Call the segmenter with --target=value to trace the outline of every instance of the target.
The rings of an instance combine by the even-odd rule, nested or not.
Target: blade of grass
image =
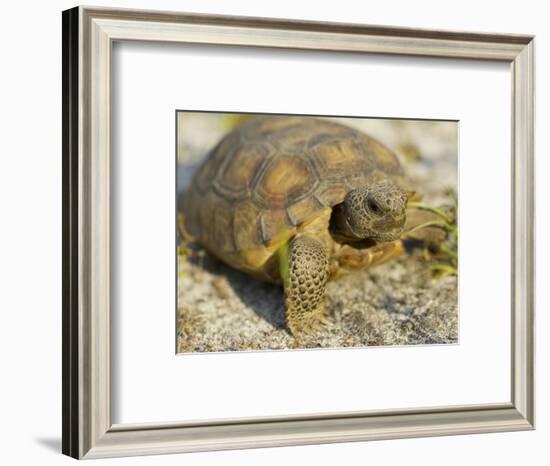
[[[434,220],[433,221],[429,221],[419,225],[417,225],[413,227],[404,233],[404,237],[406,237],[411,233],[424,228],[431,227],[436,227],[441,228],[447,231],[450,231],[449,226],[446,222],[442,221]]]
[[[451,224],[453,221],[451,217],[441,209],[419,202],[411,202],[407,204],[407,208],[415,208],[421,210],[429,211],[437,215],[443,219],[446,223]]]

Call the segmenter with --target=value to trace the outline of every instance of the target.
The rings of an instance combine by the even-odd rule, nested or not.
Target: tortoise
[[[364,133],[333,121],[310,117],[280,116],[261,116],[252,118],[226,135],[211,152],[193,177],[190,187],[183,195],[182,210],[186,230],[209,252],[230,266],[267,282],[283,284],[285,293],[285,319],[288,329],[297,337],[329,323],[324,312],[324,297],[327,281],[368,266],[384,262],[404,252],[401,239],[406,221],[407,202],[415,194],[395,154],[380,142]]]

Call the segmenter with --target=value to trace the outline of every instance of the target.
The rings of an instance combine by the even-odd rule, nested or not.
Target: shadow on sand
[[[257,315],[265,320],[278,329],[286,329],[284,314],[284,296],[283,287],[263,282],[244,273],[230,267],[226,265],[213,256],[205,252],[203,256],[192,256],[188,260],[211,274],[218,276],[220,279],[225,281],[245,306],[253,310]]]

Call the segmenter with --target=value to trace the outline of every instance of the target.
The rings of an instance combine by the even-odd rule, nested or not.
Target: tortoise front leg
[[[283,279],[285,291],[285,314],[287,326],[293,335],[298,338],[303,334],[311,331],[325,323],[324,316],[324,304],[326,284],[329,276],[329,262],[328,251],[321,241],[312,237],[301,235],[292,239],[289,244],[288,265],[287,274],[283,273]]]
[[[332,279],[337,279],[350,273],[362,270],[368,267],[384,263],[403,254],[405,251],[402,240],[398,240],[390,242],[381,243],[369,248],[361,249],[357,249],[347,245],[343,246],[334,254],[331,264],[331,271],[330,275]]]

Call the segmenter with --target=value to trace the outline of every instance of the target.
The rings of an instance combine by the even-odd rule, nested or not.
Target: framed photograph
[[[458,121],[446,121],[247,114],[177,111],[178,162],[177,167],[178,262],[177,353],[256,350],[458,343],[458,220],[457,175]],[[397,148],[400,158],[373,136]]]
[[[533,177],[534,37],[180,13],[77,7],[63,13],[63,452],[75,459],[534,429],[534,198]]]

